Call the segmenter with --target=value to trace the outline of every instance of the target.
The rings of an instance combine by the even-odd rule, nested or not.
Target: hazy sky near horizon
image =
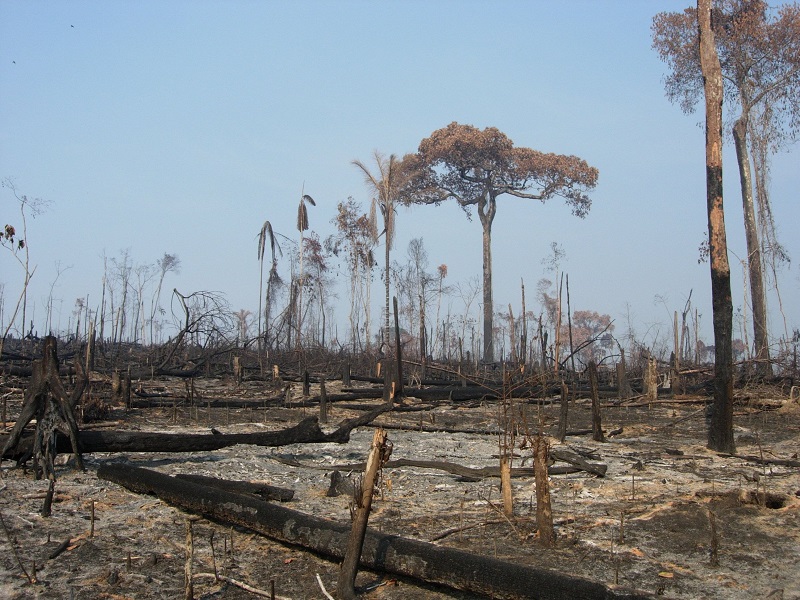
[[[557,198],[545,204],[502,196],[493,230],[495,307],[520,309],[520,279],[525,280],[529,310],[540,310],[533,297],[553,241],[564,249],[573,310],[589,309],[613,316],[619,335],[631,324],[644,343],[670,335],[672,311],[682,310],[691,291],[707,342],[712,344],[709,265],[698,263],[698,248],[706,234],[704,147],[701,112],[688,116],[664,97],[662,79],[667,70],[651,47],[651,21],[656,12],[683,10],[688,0],[454,1],[253,1],[27,2],[8,0],[0,3],[0,178],[12,178],[20,193],[50,201],[47,211],[28,222],[28,243],[36,273],[30,285],[36,328],[43,335],[45,305],[52,286],[55,324],[66,330],[77,297],[99,305],[105,255],[112,258],[129,248],[134,265],[154,262],[166,252],[181,257],[181,274],[168,276],[164,289],[222,291],[233,309],[258,310],[257,235],[264,221],[294,240],[297,203],[303,190],[318,202],[309,211],[310,228],[324,238],[333,232],[337,204],[351,196],[366,207],[370,196],[352,159],[372,163],[373,150],[400,155],[415,151],[421,140],[452,121],[502,130],[519,146],[582,157],[601,172],[589,216],[581,221]],[[423,237],[432,270],[447,263],[449,284],[464,283],[481,274],[481,227],[454,205],[399,209],[394,258],[404,260],[409,239]],[[800,237],[793,233],[800,219],[800,157],[795,146],[774,158],[771,191],[779,235],[794,260],[800,259]],[[744,302],[740,259],[746,257],[738,177],[732,144],[724,150],[726,216],[736,308]],[[780,273],[781,295],[789,330],[800,327],[800,278],[794,261]],[[22,271],[5,249],[0,256],[4,326],[20,289]],[[3,223],[19,224],[17,202],[7,189],[0,189]],[[769,295],[773,332],[784,333],[775,293]],[[347,285],[339,286],[337,319],[346,322]],[[377,281],[372,303],[379,311],[380,285]],[[463,310],[458,296],[453,297],[452,312]]]

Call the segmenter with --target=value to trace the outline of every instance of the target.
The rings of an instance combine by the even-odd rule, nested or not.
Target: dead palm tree
[[[298,348],[301,346],[302,320],[302,305],[304,281],[304,264],[303,260],[304,254],[303,242],[304,238],[304,231],[308,230],[309,226],[307,204],[317,206],[312,197],[301,192],[301,198],[298,206],[297,223],[297,228],[300,234],[299,255],[298,300],[296,324],[297,322],[297,329],[296,344]]]
[[[258,257],[260,264],[259,300],[258,319],[258,344],[259,356],[261,356],[261,352],[265,342],[268,346],[268,338],[269,318],[271,299],[271,286],[277,275],[277,263],[276,252],[282,254],[280,247],[278,244],[270,222],[267,220],[263,224],[258,237]],[[268,239],[271,251],[272,262],[267,284],[265,304],[263,314],[262,312],[263,266],[265,251],[267,241]],[[264,318],[264,327],[262,330],[262,313]]]

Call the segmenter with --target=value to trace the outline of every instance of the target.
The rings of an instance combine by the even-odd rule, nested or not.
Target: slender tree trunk
[[[385,316],[383,340],[384,350],[388,355],[390,352],[389,338],[390,332],[390,237],[388,216],[385,222],[386,231],[385,236]],[[387,213],[389,209],[387,206]]]
[[[720,62],[716,50],[714,36],[711,26],[711,0],[698,0],[698,18],[700,45],[700,59],[704,82],[706,105],[706,148],[707,204],[712,296],[712,307],[715,344],[714,400],[712,404],[708,434],[708,447],[713,450],[731,453],[735,452],[733,433],[732,305],[730,278],[730,267],[728,262],[723,202],[722,145],[722,115],[723,85]]]
[[[372,265],[370,261],[366,266],[364,277],[365,293],[365,303],[364,307],[365,313],[365,325],[366,351],[369,352],[371,348],[371,284],[371,273]]]
[[[99,335],[101,343],[104,341],[104,337],[105,331],[104,332],[105,322],[105,306],[106,284],[106,276],[104,275],[102,279],[102,292],[101,296],[100,317],[100,330]]]
[[[555,326],[554,339],[555,339],[553,352],[554,360],[554,373],[557,377],[560,367],[560,356],[562,313],[562,298],[564,273],[562,273],[560,278],[557,299],[557,313]]]
[[[592,440],[599,442],[604,442],[604,435],[602,429],[602,425],[600,409],[599,388],[597,367],[595,361],[591,360],[588,365],[588,371],[590,387],[590,391],[592,400]]]
[[[756,371],[761,377],[770,375],[769,352],[766,300],[762,268],[761,251],[755,214],[749,152],[747,145],[747,122],[743,116],[736,121],[733,132],[739,170],[748,257],[748,271],[753,321],[755,356],[757,363]]]
[[[553,547],[555,543],[555,534],[554,530],[547,469],[548,449],[547,439],[539,433],[534,440],[534,461],[536,492],[537,505],[536,510],[537,531],[540,543],[546,547]]]
[[[488,363],[494,362],[493,317],[492,269],[491,242],[491,232],[492,218],[493,214],[486,214],[480,213],[481,222],[483,226],[483,331],[484,361]]]
[[[525,290],[524,281],[521,280],[521,299],[522,305],[521,324],[522,330],[520,338],[520,363],[523,369],[527,361],[527,346],[528,340],[527,317],[525,297]]]
[[[262,320],[264,316],[262,310],[264,296],[263,277],[263,254],[260,259],[259,297],[258,310],[258,341],[257,346],[259,361],[262,367],[262,374],[263,376],[262,352],[264,341],[263,337]]]

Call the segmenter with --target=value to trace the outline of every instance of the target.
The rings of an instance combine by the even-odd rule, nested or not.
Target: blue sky
[[[650,23],[655,12],[682,10],[688,1],[592,1],[220,2],[26,2],[6,0],[0,4],[0,178],[12,178],[21,193],[51,201],[48,211],[28,223],[32,262],[38,267],[30,289],[41,334],[45,300],[52,284],[64,328],[76,298],[90,295],[90,305],[100,299],[103,253],[110,257],[129,247],[134,264],[151,263],[167,252],[179,255],[183,270],[166,281],[167,289],[223,291],[234,309],[258,306],[258,267],[255,238],[265,219],[279,232],[294,238],[296,207],[302,189],[318,201],[309,214],[311,228],[323,238],[332,233],[337,203],[351,196],[365,205],[370,197],[352,160],[370,161],[373,150],[402,155],[415,150],[422,139],[452,121],[500,128],[518,145],[581,157],[601,171],[589,217],[580,221],[557,199],[546,204],[502,197],[494,227],[495,304],[518,307],[520,278],[533,291],[553,241],[565,250],[573,307],[611,314],[621,334],[630,320],[640,336],[668,335],[672,310],[681,310],[690,292],[710,344],[711,318],[708,264],[697,264],[698,248],[706,232],[704,154],[701,114],[685,115],[663,97],[664,66],[651,48]],[[409,239],[422,236],[432,265],[447,264],[451,284],[481,275],[480,225],[454,206],[399,209],[394,255],[403,259]],[[793,258],[800,256],[800,239],[790,231],[800,218],[797,148],[774,158],[772,196],[781,238]],[[744,302],[738,257],[745,257],[738,178],[732,146],[724,148],[726,209],[735,305]],[[800,327],[800,279],[794,263],[782,272],[781,291],[790,329]],[[18,267],[4,251],[0,261],[6,319],[22,278]],[[17,205],[7,190],[0,189],[3,222],[17,222]],[[776,301],[771,297],[774,331],[783,332]],[[341,289],[339,319],[346,319],[347,293]],[[67,270],[55,282],[57,260]]]

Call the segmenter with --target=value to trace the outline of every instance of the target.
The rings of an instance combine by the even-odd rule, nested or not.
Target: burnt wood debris
[[[297,491],[260,481],[233,480],[184,472],[172,476],[113,460],[98,459],[97,476],[139,494],[154,494],[168,504],[216,522],[246,528],[280,542],[300,547],[342,563],[336,596],[343,600],[356,598],[355,576],[360,568],[495,598],[647,598],[648,593],[608,585],[524,562],[511,562],[371,529],[366,523],[382,469],[419,469],[441,471],[471,482],[503,476],[501,463],[477,468],[441,459],[391,458],[386,431],[403,428],[420,413],[417,430],[501,436],[514,429],[536,454],[532,466],[518,462],[506,470],[509,478],[535,480],[536,540],[543,549],[555,547],[558,536],[550,503],[548,477],[580,472],[596,478],[607,477],[609,467],[601,458],[603,444],[622,433],[622,429],[602,429],[601,412],[612,408],[699,403],[701,413],[706,397],[677,396],[652,382],[645,396],[641,380],[626,376],[615,382],[592,361],[583,374],[530,373],[508,368],[475,372],[430,364],[424,365],[427,377],[416,377],[420,363],[387,359],[369,375],[355,373],[351,357],[342,365],[292,370],[285,363],[260,376],[241,359],[227,364],[235,397],[227,398],[221,388],[209,396],[193,377],[183,377],[187,385],[161,385],[155,377],[132,377],[129,394],[119,392],[137,368],[108,370],[107,375],[86,368],[82,349],[71,351],[68,364],[59,364],[56,338],[44,339],[40,357],[32,361],[18,417],[8,433],[0,435],[2,458],[23,465],[33,458],[34,476],[51,480],[41,514],[48,515],[54,506],[57,453],[70,454],[77,469],[84,469],[83,456],[100,453],[204,453],[240,445],[285,448],[269,458],[290,468],[321,469],[330,474],[329,496],[345,494],[353,499],[353,522],[333,521],[286,508]],[[220,432],[209,423],[207,432],[139,431],[120,427],[79,427],[90,399],[122,412],[152,408],[167,412],[172,408],[294,410],[281,429],[251,432]],[[318,466],[292,453],[295,444],[347,444],[355,428],[376,427],[376,439],[366,462],[337,462]],[[476,428],[460,424],[435,408],[479,407],[488,402],[504,409],[505,419]],[[523,419],[519,416],[561,402],[552,431],[561,444],[551,443],[536,418]],[[762,466],[799,467],[800,463],[793,458],[728,454],[732,457]],[[681,386],[707,392],[710,383],[702,370],[684,375]],[[591,429],[569,429],[569,416],[590,407]],[[754,493],[752,502],[779,506],[785,499],[764,490]],[[581,436],[601,443],[595,451],[564,443],[567,436]],[[342,410],[357,416],[325,424],[323,418]],[[264,392],[248,398],[241,386],[256,382]],[[769,411],[779,406],[766,400],[754,400],[752,405]],[[503,514],[510,523],[518,517],[510,501]],[[650,356],[645,360],[650,377],[660,367]],[[507,449],[507,466],[516,459],[513,440]],[[406,414],[405,426],[386,416]],[[53,555],[63,554],[70,545],[62,543]],[[335,393],[325,389],[336,378]],[[673,364],[662,365],[672,374]],[[319,407],[320,415],[306,412]]]

